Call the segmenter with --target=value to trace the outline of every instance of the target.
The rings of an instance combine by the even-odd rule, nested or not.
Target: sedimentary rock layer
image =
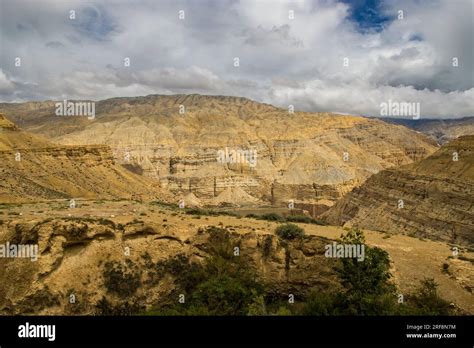
[[[402,232],[428,238],[454,243],[474,245],[474,136],[464,136],[447,144],[428,158],[416,163],[397,168],[384,170],[368,179],[365,183],[348,194],[322,215],[329,223],[343,225],[356,225],[364,228],[395,233]]]
[[[14,104],[0,104],[0,109],[23,128],[64,145],[106,144],[111,147],[116,160],[131,170],[159,181],[162,186],[181,196],[191,192],[206,205],[224,201],[218,197],[228,189],[238,187],[261,202],[284,206],[290,198],[296,202],[329,206],[352,189],[380,170],[409,163],[425,157],[436,150],[436,146],[422,135],[401,126],[391,125],[381,121],[360,117],[327,113],[288,112],[287,110],[255,102],[244,98],[194,95],[167,96],[153,95],[148,97],[116,98],[97,102],[95,119],[77,116],[56,116],[54,102]],[[223,162],[218,160],[218,153],[226,151],[256,151],[257,157],[255,167],[244,160]]]

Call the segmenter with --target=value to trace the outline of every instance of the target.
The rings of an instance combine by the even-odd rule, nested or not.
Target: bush
[[[267,213],[260,216],[252,213],[244,216],[248,218],[253,218],[261,220],[273,221],[278,222],[289,222],[304,223],[320,225],[327,225],[324,222],[317,220],[305,215],[293,215],[283,216],[276,213]]]
[[[343,285],[349,289],[350,289],[351,293],[366,293],[381,294],[387,291],[388,282],[391,277],[389,270],[390,265],[388,253],[379,248],[370,248],[365,245],[365,257],[364,261],[360,262],[355,258],[341,258],[342,267],[338,271]]]
[[[244,216],[247,218],[253,218],[257,219],[258,217],[258,215],[251,213]]]
[[[228,211],[217,211],[204,209],[196,208],[189,208],[184,212],[188,215],[207,216],[218,216],[223,215],[228,216],[232,216],[236,217],[237,215],[238,214]]]
[[[221,276],[214,275],[208,280],[203,282],[197,286],[196,290],[192,293],[190,301],[194,307],[203,307],[207,309],[211,315],[244,315],[248,313],[249,305],[253,303],[255,290],[257,286],[251,278],[242,277],[243,274],[225,274]]]
[[[426,278],[420,281],[420,285],[417,291],[408,302],[408,314],[421,315],[447,315],[452,314],[452,309],[449,303],[440,297],[437,292],[438,285],[433,278]]]
[[[137,266],[132,262],[128,260],[126,267],[117,262],[107,262],[103,273],[104,279],[104,284],[108,292],[113,293],[123,298],[133,295],[141,285],[140,274]]]
[[[188,293],[194,290],[197,284],[205,279],[205,274],[202,265],[195,262],[191,262],[187,256],[183,254],[179,254],[171,258],[157,262],[148,273],[149,278],[152,283],[157,284],[167,273],[175,278],[175,284],[178,292]]]
[[[322,225],[326,225],[324,222],[317,220],[305,215],[289,215],[286,217],[286,221],[291,222],[306,223],[311,224]]]
[[[263,296],[264,286],[258,280],[254,269],[243,256],[234,256],[233,248],[238,245],[238,241],[233,239],[229,232],[219,227],[211,226],[206,231],[209,235],[209,247],[205,250],[210,254],[203,263],[191,262],[183,256],[163,262],[159,273],[168,273],[174,276],[177,287],[176,292],[186,294],[186,303],[176,303],[176,293],[172,294],[171,305],[163,307],[152,314],[165,315],[245,315],[249,313],[255,313],[259,310],[256,302],[261,301],[260,296]]]
[[[224,259],[234,261],[235,257],[233,252],[235,247],[240,245],[240,243],[232,240],[231,235],[226,229],[219,227],[213,226],[209,226],[206,231],[209,235],[208,245],[209,253],[214,256],[218,256]]]
[[[274,213],[268,213],[260,216],[259,219],[263,220],[272,221],[285,221],[285,218],[278,214]]]
[[[259,295],[255,290],[252,290],[252,293],[253,297],[252,302],[248,305],[247,314],[249,316],[264,316],[268,314],[266,309],[265,300],[263,295]]]
[[[311,292],[306,299],[301,312],[302,315],[324,316],[337,314],[335,312],[335,306],[336,296],[331,293],[327,293]]]
[[[281,225],[276,228],[275,232],[279,237],[283,239],[290,240],[297,238],[301,238],[303,237],[305,233],[303,229],[296,225],[291,223],[288,223]]]
[[[308,216],[304,215],[290,215],[286,217],[286,221],[290,222],[309,223],[313,223],[315,220]]]
[[[189,208],[191,209],[187,209],[186,212],[187,215],[211,215],[211,212],[209,211],[196,208]]]
[[[102,299],[98,301],[95,305],[95,315],[112,316],[130,316],[142,311],[144,308],[135,303],[126,301],[126,302],[118,304],[119,305],[114,305],[110,302],[103,296]]]
[[[263,285],[258,282],[253,272],[248,265],[239,265],[220,256],[212,256],[202,265],[195,265],[194,270],[188,271],[183,275],[179,276],[178,287],[178,291],[172,294],[172,299],[168,302],[170,305],[163,307],[150,314],[165,315],[245,315],[256,310],[255,305],[256,298],[263,295]],[[176,303],[177,295],[180,291],[184,291],[186,298],[185,303]]]

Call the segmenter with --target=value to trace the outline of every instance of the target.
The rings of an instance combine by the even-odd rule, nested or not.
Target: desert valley
[[[237,314],[214,308],[209,299],[202,300],[202,283],[190,285],[196,265],[205,264],[210,257],[228,260],[231,254],[246,264],[228,269],[251,269],[266,289],[249,297],[249,314],[284,314],[309,313],[306,306],[292,310],[291,305],[310,301],[314,293],[351,292],[340,273],[341,261],[325,257],[325,246],[361,230],[371,253],[380,250],[387,252],[387,284],[394,288],[377,296],[399,304],[418,298],[414,294],[425,279],[432,279],[450,314],[474,314],[474,147],[473,118],[450,122],[450,126],[418,128],[360,116],[292,111],[238,97],[210,96],[192,94],[105,99],[95,104],[95,118],[56,115],[56,102],[0,103],[0,244],[38,244],[38,260],[0,258],[0,314],[123,314],[160,313],[175,301],[207,303],[208,314]],[[305,233],[302,238],[276,233],[283,225]],[[207,314],[193,307],[187,313]]]

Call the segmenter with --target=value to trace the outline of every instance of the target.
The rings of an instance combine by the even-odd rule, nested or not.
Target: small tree
[[[438,285],[433,278],[426,278],[420,281],[420,286],[416,292],[413,297],[413,307],[411,310],[412,314],[419,315],[449,315],[453,312],[450,306],[449,302],[443,299],[439,296],[437,291]]]
[[[395,303],[395,286],[389,282],[391,275],[389,270],[390,264],[389,256],[387,252],[379,248],[369,248],[365,243],[365,238],[363,232],[357,228],[353,228],[345,235],[341,236],[342,244],[360,244],[364,246],[365,256],[363,261],[353,258],[345,258],[341,259],[341,266],[339,269],[339,275],[342,283],[347,290],[343,299],[342,307],[345,308],[346,314],[361,315],[387,314],[393,311]]]
[[[304,230],[298,226],[294,224],[290,223],[286,223],[286,224],[281,225],[276,228],[275,232],[279,237],[283,239],[290,240],[303,237],[305,234]]]

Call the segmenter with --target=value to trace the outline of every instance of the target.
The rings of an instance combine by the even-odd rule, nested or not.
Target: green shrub
[[[273,221],[278,222],[289,222],[304,223],[320,225],[327,225],[324,222],[317,220],[305,215],[293,215],[283,216],[276,213],[267,213],[260,216],[252,213],[245,216],[247,218],[253,218],[261,220]]]
[[[258,217],[258,215],[251,213],[244,216],[247,218],[253,218],[257,219]]]
[[[289,215],[286,217],[286,221],[290,222],[307,223],[313,223],[313,221],[317,221],[306,215]]]
[[[237,214],[232,212],[226,211],[219,211],[209,210],[197,208],[188,208],[190,209],[186,209],[185,213],[188,215],[208,216],[217,216],[221,215],[230,216],[237,216]]]
[[[318,292],[311,292],[306,299],[300,314],[304,315],[321,316],[334,315],[336,311],[336,306],[337,296],[334,295],[334,293]]]
[[[194,208],[190,208],[192,209],[187,209],[186,212],[187,215],[210,215],[210,212],[205,210]]]
[[[114,316],[124,316],[133,315],[143,310],[144,308],[133,302],[129,303],[128,301],[121,303],[117,305],[114,305],[110,302],[103,296],[102,299],[98,301],[95,305],[95,315]]]
[[[173,304],[162,307],[152,313],[154,314],[163,315],[244,315],[249,314],[250,306],[255,303],[255,298],[263,295],[263,285],[258,282],[255,275],[248,264],[240,264],[225,259],[220,256],[212,256],[206,260],[203,265],[194,263],[194,269],[189,269],[175,278],[178,283],[178,290],[172,294],[173,299],[168,302]],[[185,303],[176,303],[177,296],[182,290],[186,297]],[[240,259],[239,256],[234,259]]]
[[[212,315],[243,315],[247,314],[249,305],[253,302],[255,287],[258,285],[248,278],[243,278],[237,274],[226,274],[219,276],[215,275],[197,286],[196,291],[192,293],[190,300],[194,306],[206,308]]]
[[[117,262],[107,262],[103,273],[105,286],[108,292],[113,293],[123,298],[133,295],[141,285],[140,274],[137,266],[132,261],[128,260],[127,265],[125,266]]]
[[[437,292],[438,285],[433,278],[426,278],[421,281],[418,289],[413,295],[408,297],[407,304],[407,314],[422,315],[448,315],[452,314],[453,310],[448,302],[440,297]]]
[[[304,223],[320,225],[327,225],[324,222],[317,220],[305,215],[289,215],[286,217],[286,221],[289,222],[293,222]]]
[[[259,219],[263,220],[272,221],[285,221],[285,218],[282,216],[278,214],[274,213],[268,213],[260,216]]]
[[[264,316],[268,314],[266,308],[264,296],[259,294],[254,290],[252,290],[252,293],[253,297],[251,302],[248,306],[247,313],[248,316]]]
[[[152,313],[162,315],[245,315],[249,313],[249,306],[255,303],[256,298],[263,295],[264,286],[258,280],[255,271],[246,259],[242,256],[234,256],[233,249],[238,243],[226,230],[218,227],[212,226],[206,231],[209,235],[209,247],[206,251],[211,255],[203,263],[191,262],[183,255],[160,263],[159,273],[170,273],[175,278],[176,290],[172,295],[171,305],[165,306]],[[185,303],[176,303],[176,293],[185,293]]]
[[[288,223],[281,225],[276,228],[275,232],[279,237],[283,239],[290,240],[303,237],[305,233],[303,229],[296,225],[291,223]]]

